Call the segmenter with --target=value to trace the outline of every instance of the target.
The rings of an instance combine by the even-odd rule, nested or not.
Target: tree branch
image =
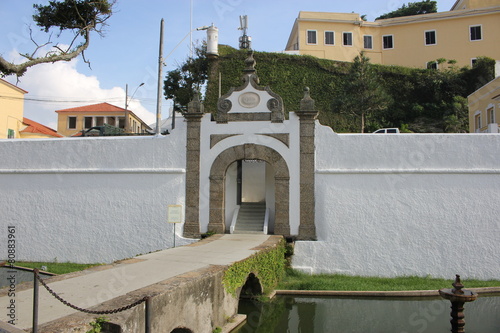
[[[64,52],[57,54],[48,55],[44,57],[28,59],[29,60],[20,64],[15,64],[7,61],[0,55],[0,71],[5,75],[16,74],[17,76],[21,76],[25,73],[28,68],[39,64],[46,63],[53,63],[59,61],[69,61],[77,57],[84,51],[87,49],[90,43],[90,32],[86,29],[84,33],[85,42],[70,52]]]
[[[68,47],[63,47],[58,43],[49,51],[43,56],[37,57],[36,54],[46,46],[52,43],[50,37],[47,43],[40,45],[33,39],[31,28],[30,29],[30,37],[35,46],[35,50],[30,54],[29,53],[21,54],[28,61],[18,64],[8,61],[0,55],[0,76],[3,76],[15,74],[19,77],[23,75],[29,67],[44,63],[53,63],[59,61],[69,61],[75,58],[81,54],[86,64],[89,61],[85,59],[84,52],[88,47],[90,43],[90,34],[94,31],[102,36],[104,26],[113,13],[112,9],[117,0],[97,0],[93,1],[85,0],[60,0],[56,1],[50,1],[48,5],[34,5],[36,12],[33,18],[37,25],[47,32],[54,28],[60,29],[59,38],[63,30],[71,30],[74,35]],[[74,46],[80,36],[84,38],[83,43],[78,46]]]

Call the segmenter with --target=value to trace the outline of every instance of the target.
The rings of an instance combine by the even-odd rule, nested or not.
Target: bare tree
[[[25,60],[24,62],[17,64],[7,61],[0,54],[0,72],[2,76],[13,75],[22,76],[29,67],[44,63],[53,63],[59,61],[69,61],[81,55],[84,57],[84,61],[88,63],[84,56],[84,51],[89,47],[91,31],[102,35],[107,20],[111,17],[116,0],[57,0],[55,1],[49,1],[49,5],[34,5],[35,12],[33,19],[37,26],[47,33],[51,32],[48,38],[48,41],[42,44],[35,42],[30,28],[30,37],[34,44],[34,51],[30,53],[19,53]],[[57,38],[65,31],[71,31],[72,35],[72,39],[67,47],[59,44],[53,44],[51,40],[53,29],[58,30]],[[48,45],[52,45],[51,50],[41,55],[38,54]]]

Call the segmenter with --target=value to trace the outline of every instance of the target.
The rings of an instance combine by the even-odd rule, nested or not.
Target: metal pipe
[[[37,333],[38,331],[38,302],[39,294],[38,275],[39,271],[36,267],[33,271],[34,275],[33,296],[33,326],[32,331],[33,333]]]
[[[147,298],[146,296],[145,309],[145,333],[150,333],[151,331],[151,298],[149,295]]]

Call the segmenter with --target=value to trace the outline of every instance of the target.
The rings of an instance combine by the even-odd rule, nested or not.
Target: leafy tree
[[[73,35],[72,39],[68,46],[64,48],[58,44],[54,45],[50,51],[41,56],[37,54],[46,46],[53,43],[49,40],[43,44],[39,44],[32,39],[35,45],[35,49],[31,54],[25,53],[20,55],[26,59],[23,63],[17,64],[9,62],[0,55],[0,72],[2,76],[14,74],[18,76],[22,76],[28,68],[41,63],[53,63],[57,61],[69,61],[84,53],[90,43],[90,35],[92,31],[101,34],[106,21],[111,17],[113,8],[115,1],[105,0],[57,0],[55,1],[49,1],[48,5],[34,5],[35,12],[33,19],[37,26],[47,33],[54,29],[59,29],[58,37],[60,37],[63,31],[71,31]]]
[[[186,109],[188,103],[193,99],[195,91],[200,91],[201,87],[205,84],[208,78],[208,61],[206,55],[206,47],[197,47],[195,50],[196,57],[190,58],[183,64],[179,67],[173,70],[168,72],[164,81],[164,95],[166,99],[173,99],[174,103],[174,110]]]
[[[467,94],[471,94],[476,90],[483,86],[495,78],[495,65],[496,61],[494,59],[486,57],[477,57],[476,61],[470,70],[464,70],[462,75],[463,79],[466,84]]]
[[[445,114],[443,118],[445,132],[454,133],[464,133],[468,132],[468,107],[467,98],[460,96],[454,96],[453,101],[451,104],[451,108]]]
[[[338,92],[338,96],[334,102],[334,106],[339,112],[353,115],[361,121],[360,128],[361,133],[364,133],[368,121],[372,122],[377,128],[379,125],[380,111],[386,110],[390,102],[390,98],[380,84],[378,76],[369,62],[369,58],[362,53],[355,58]]]
[[[396,10],[382,15],[376,18],[376,20],[381,19],[386,19],[391,18],[408,16],[424,14],[433,13],[437,13],[437,1],[425,0],[423,1],[405,4],[400,8]]]

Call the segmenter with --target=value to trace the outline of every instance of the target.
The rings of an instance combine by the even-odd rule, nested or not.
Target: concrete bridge
[[[223,275],[231,264],[248,258],[259,251],[275,248],[282,238],[278,236],[258,235],[227,234],[214,236],[193,244],[143,255],[110,265],[100,266],[84,271],[48,279],[48,286],[67,301],[79,307],[94,310],[116,309],[130,304],[147,296],[151,296],[151,332],[211,332],[217,327],[224,327],[237,313],[240,289],[233,295],[224,289]],[[52,296],[44,287],[40,285],[38,331],[42,333],[71,332],[85,332],[92,327],[88,324],[95,320],[98,315],[80,312],[63,304]],[[5,288],[0,291],[0,305],[3,310],[0,314],[0,332],[21,332],[31,331],[32,323],[33,290],[31,284],[17,287],[14,297],[9,297]],[[109,320],[106,326],[108,332],[128,332],[139,333],[145,331],[145,303],[118,313],[106,315]],[[15,327],[6,323],[10,320],[6,309],[12,298],[15,302]]]

